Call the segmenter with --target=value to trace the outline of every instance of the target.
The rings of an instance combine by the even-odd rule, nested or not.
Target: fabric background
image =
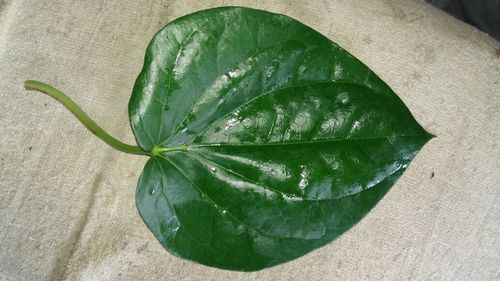
[[[500,280],[500,44],[474,28],[464,24],[420,1],[266,1],[159,1],[110,0],[106,1],[0,0],[0,279],[5,280],[455,280]],[[147,158],[116,152],[90,133],[63,107],[45,95],[23,89],[24,79],[35,79],[49,83],[64,91],[115,137],[132,144],[134,140],[128,121],[127,106],[133,83],[141,68],[145,49],[153,35],[168,22],[180,16],[202,9],[224,5],[241,5],[287,14],[321,32],[360,59],[379,75],[403,100],[423,127],[437,136],[424,147],[398,182],[366,218],[334,242],[292,262],[254,273],[231,272],[207,267],[174,257],[163,249],[139,217],[134,200],[135,186]]]

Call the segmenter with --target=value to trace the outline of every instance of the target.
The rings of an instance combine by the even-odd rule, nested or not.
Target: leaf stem
[[[46,94],[58,101],[62,104],[88,129],[107,144],[118,150],[126,153],[151,156],[151,154],[139,147],[123,143],[110,135],[105,131],[96,123],[74,102],[68,97],[60,91],[51,86],[41,82],[31,80],[27,80],[24,85],[26,89],[36,90]]]

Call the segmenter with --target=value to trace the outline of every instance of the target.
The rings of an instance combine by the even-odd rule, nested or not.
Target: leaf
[[[420,148],[432,137],[417,123],[403,103],[386,84],[364,65],[340,47],[312,29],[286,16],[245,8],[228,7],[201,11],[178,19],[165,26],[153,39],[146,51],[144,67],[135,84],[128,110],[138,146],[154,155],[146,164],[139,181],[136,196],[137,207],[145,223],[164,247],[174,255],[219,268],[246,271],[258,270],[294,259],[330,242],[358,222],[384,195],[401,175]]]

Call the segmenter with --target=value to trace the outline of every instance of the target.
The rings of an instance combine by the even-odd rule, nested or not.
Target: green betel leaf
[[[172,254],[210,266],[233,270],[250,271],[262,269],[294,259],[330,242],[353,226],[378,202],[402,174],[418,151],[432,136],[418,124],[404,104],[390,88],[368,68],[343,49],[316,31],[286,16],[247,8],[228,7],[207,10],[188,15],[171,22],[158,33],[147,48],[144,67],[135,84],[129,106],[131,124],[139,147],[124,144],[104,133],[95,123],[85,125],[106,142],[122,151],[151,156],[139,180],[136,196],[137,207],[145,223],[164,247]],[[28,81],[26,86],[48,92],[62,102],[83,122],[89,122],[77,106],[62,98],[57,90]]]
[[[245,8],[220,8],[194,13],[171,22],[156,35],[147,49],[144,67],[136,82],[129,107],[132,126],[140,148],[158,153],[147,163],[140,179],[136,195],[137,205],[143,219],[162,245],[173,254],[212,266],[235,270],[257,270],[293,259],[329,242],[359,221],[381,198],[399,177],[417,152],[430,137],[417,123],[400,99],[369,69],[340,47],[312,29],[286,16]]]

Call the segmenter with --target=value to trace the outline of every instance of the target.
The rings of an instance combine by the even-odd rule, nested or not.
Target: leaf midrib
[[[208,144],[210,145],[188,146],[181,146],[169,149],[169,150],[162,154],[157,155],[171,163],[174,167],[180,171],[183,171],[178,166],[172,163],[167,154],[170,152],[179,152],[184,153],[195,156],[195,158],[200,157],[205,160],[211,162],[215,164],[226,171],[230,173],[235,174],[233,171],[225,167],[206,158],[203,152],[188,151],[191,149],[189,148],[210,147],[219,147],[224,146],[219,144]],[[305,142],[300,142],[292,143],[292,145],[301,144],[310,144],[346,141],[372,140],[375,139],[387,139],[392,146],[392,143],[389,138],[392,137],[422,137],[427,136],[424,134],[414,134],[410,135],[406,135],[386,136],[363,138],[339,139],[332,140],[312,141],[304,143]],[[300,200],[309,201],[314,201],[318,202],[325,201],[340,200],[360,193],[377,186],[380,183],[378,183],[373,186],[355,193],[351,193],[343,196],[333,198],[319,199],[310,200],[310,199],[300,197]],[[271,191],[276,192],[282,195],[296,197],[296,194],[292,194],[271,188],[261,183],[252,181],[245,178],[238,174],[236,175],[249,182],[259,185],[264,188]],[[246,147],[259,146],[254,144],[230,145],[227,146],[242,147]],[[206,195],[201,188],[197,188],[201,193]],[[291,144],[289,143],[276,143],[276,145]],[[275,144],[266,144],[262,146],[270,146]],[[189,181],[194,184],[190,179]]]
[[[327,143],[334,142],[357,141],[364,140],[379,140],[393,138],[402,138],[423,137],[427,135],[424,133],[421,134],[390,135],[367,137],[349,138],[327,139],[304,141],[272,142],[274,143],[242,143],[238,144],[228,143],[218,143],[196,144],[194,145],[189,143],[178,146],[165,148],[161,147],[156,147],[157,154],[154,155],[166,154],[170,152],[181,151],[188,151],[192,149],[210,147],[259,147],[297,145],[311,145]]]

